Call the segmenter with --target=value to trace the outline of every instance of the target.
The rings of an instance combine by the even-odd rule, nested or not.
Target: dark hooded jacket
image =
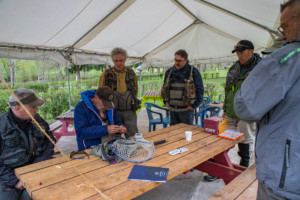
[[[7,112],[0,115],[0,159],[0,186],[13,187],[19,181],[14,172],[15,168],[42,161],[47,160],[52,158],[54,146],[50,141],[31,120],[22,120],[16,117],[11,110]],[[35,119],[51,138],[54,142],[55,140],[51,132],[49,129],[49,125],[36,113]]]

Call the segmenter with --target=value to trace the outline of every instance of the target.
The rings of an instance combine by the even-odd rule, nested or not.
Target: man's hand
[[[123,134],[127,132],[127,130],[125,126],[121,125],[119,131],[120,134]]]
[[[107,132],[110,134],[118,133],[120,129],[120,126],[116,125],[107,125]]]
[[[24,189],[22,181],[19,180],[15,185],[15,188],[20,189]]]
[[[194,110],[192,106],[189,105],[186,109],[187,111],[190,110]]]

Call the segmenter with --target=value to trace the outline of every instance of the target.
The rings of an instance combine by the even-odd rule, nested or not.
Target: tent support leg
[[[71,110],[72,109],[71,102],[70,86],[69,75],[69,66],[67,66],[67,76],[68,86],[68,90],[69,104],[69,109]],[[70,65],[70,63],[67,64]]]

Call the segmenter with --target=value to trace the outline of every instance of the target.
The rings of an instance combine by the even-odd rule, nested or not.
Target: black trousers
[[[5,186],[1,186],[0,184],[0,200],[32,200],[30,196],[29,195],[26,190],[21,190],[14,188],[10,188]]]

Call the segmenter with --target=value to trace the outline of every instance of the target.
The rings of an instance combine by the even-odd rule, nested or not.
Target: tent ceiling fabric
[[[129,57],[126,64],[129,65],[134,63],[143,62],[143,67],[151,66],[166,67],[173,65],[174,52],[179,49],[186,49],[189,54],[190,62],[194,64],[205,63],[218,63],[236,60],[236,56],[230,53],[234,45],[241,39],[250,39],[254,44],[257,52],[269,45],[270,37],[268,30],[252,24],[236,15],[246,18],[274,31],[278,26],[279,6],[284,0],[229,0],[225,1],[213,0],[132,0],[125,1],[119,0],[108,1],[104,0],[62,0],[58,1],[48,0],[28,0],[24,1],[14,0],[1,0],[0,5],[0,25],[3,30],[0,34],[0,57],[31,59],[52,59],[65,66],[70,58],[74,64],[111,64],[110,51],[115,47],[121,47],[127,50]],[[232,15],[222,9],[237,14]]]

